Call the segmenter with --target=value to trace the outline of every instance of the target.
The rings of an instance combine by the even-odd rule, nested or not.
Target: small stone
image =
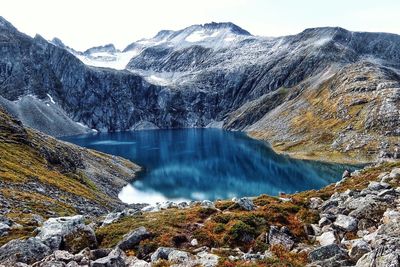
[[[191,243],[192,246],[198,246],[198,242],[197,239],[192,239],[190,243]]]

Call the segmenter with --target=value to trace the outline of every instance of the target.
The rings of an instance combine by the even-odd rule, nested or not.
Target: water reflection
[[[241,132],[230,132],[217,129],[180,129],[178,130],[157,130],[100,134],[69,137],[64,139],[77,144],[127,158],[144,167],[137,180],[121,192],[120,196],[123,201],[130,203],[146,202],[151,203],[167,200],[193,200],[208,199],[212,200],[244,196],[253,196],[263,194],[277,195],[281,191],[289,193],[303,190],[320,188],[339,179],[343,171],[347,166],[292,159],[275,153],[263,142],[251,139]]]

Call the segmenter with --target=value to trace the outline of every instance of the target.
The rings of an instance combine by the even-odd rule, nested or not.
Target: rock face
[[[68,121],[69,129],[79,132],[91,129],[106,131],[153,128],[204,127],[219,121],[223,128],[250,131],[275,143],[280,143],[284,151],[286,144],[295,149],[291,142],[296,143],[316,141],[325,147],[344,153],[361,150],[368,146],[375,146],[373,154],[391,158],[398,154],[391,137],[399,135],[399,74],[400,37],[392,34],[384,34],[352,32],[339,28],[320,28],[308,29],[296,35],[276,38],[256,37],[232,23],[215,23],[191,26],[180,31],[162,31],[153,38],[133,43],[123,51],[118,51],[111,45],[97,47],[81,53],[68,48],[59,41],[48,42],[39,36],[32,38],[19,32],[1,17],[0,36],[2,56],[0,62],[0,95],[6,99],[2,104],[12,110],[28,125],[55,135],[64,134],[55,130],[43,119],[34,120],[28,116],[33,107],[22,103],[16,108],[13,102],[33,94],[45,115],[57,113],[56,121]],[[115,61],[122,57],[132,59],[120,70],[88,66],[82,63],[77,57],[89,64],[102,66],[97,63]],[[375,133],[383,135],[381,145],[376,146]],[[325,123],[338,125],[332,132]],[[75,120],[89,128],[73,126]],[[102,58],[102,53],[108,53],[107,59]],[[313,125],[317,125],[317,131],[311,131]],[[305,110],[309,116],[303,117]]]

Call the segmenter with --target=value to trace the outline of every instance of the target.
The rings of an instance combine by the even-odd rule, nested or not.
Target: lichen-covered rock
[[[245,197],[237,199],[237,198],[232,199],[232,201],[239,205],[242,209],[249,211],[253,210],[257,207],[253,204],[253,201],[249,198]]]
[[[143,240],[148,238],[149,236],[150,238],[150,233],[147,231],[145,227],[140,227],[136,229],[125,235],[124,236],[122,240],[118,243],[117,247],[118,247],[123,250],[126,250],[134,248],[137,245]]]
[[[95,234],[93,229],[89,226],[84,224],[84,217],[80,215],[69,217],[65,217],[51,218],[44,222],[42,226],[39,230],[38,238],[52,249],[55,250],[60,249],[64,249],[74,253],[78,252],[86,247],[94,248],[97,246],[97,242]]]
[[[336,244],[332,244],[330,245],[324,246],[317,248],[309,253],[309,258],[312,262],[319,261],[327,260],[333,257],[334,257],[347,258],[347,251],[340,247]]]
[[[271,226],[268,235],[268,243],[272,246],[276,245],[280,245],[284,247],[285,249],[290,250],[292,249],[295,243],[292,236],[290,232],[286,227],[281,227],[279,230],[279,227],[275,226]]]
[[[342,215],[344,214],[339,214],[333,224],[334,226],[338,227],[338,228],[348,232],[353,231],[355,231],[357,228],[358,223],[357,219],[354,218],[350,216]]]
[[[168,255],[174,250],[174,248],[164,247],[159,247],[151,256],[151,260],[152,262],[156,261],[160,259],[168,259]]]

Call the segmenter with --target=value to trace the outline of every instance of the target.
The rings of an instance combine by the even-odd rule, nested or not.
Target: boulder
[[[322,217],[319,221],[318,224],[320,228],[321,226],[321,228],[328,225],[332,224],[332,221],[326,217]]]
[[[127,267],[151,267],[151,263],[149,263],[143,260],[141,260],[136,257],[131,256],[131,257],[126,258],[125,262],[126,266]]]
[[[321,261],[329,259],[335,256],[340,256],[340,258],[346,258],[347,256],[347,252],[336,244],[332,244],[330,245],[324,246],[317,248],[309,253],[309,259],[313,262],[317,261]]]
[[[79,251],[85,247],[95,248],[97,246],[97,242],[96,237],[94,231],[91,227],[84,224],[84,217],[80,215],[69,217],[65,217],[51,218],[44,222],[42,226],[39,230],[38,238],[53,250],[62,249],[68,250],[71,252],[75,253]]]
[[[201,207],[210,208],[215,208],[215,204],[211,201],[207,200],[202,200],[204,201],[201,201],[200,205]]]
[[[0,221],[0,237],[5,235],[10,229],[10,226],[4,223],[1,223]]]
[[[125,235],[124,236],[122,240],[118,243],[117,247],[123,250],[126,250],[131,249],[140,243],[141,241],[150,237],[150,233],[146,230],[146,228],[142,226],[136,229]]]
[[[174,249],[175,248],[163,247],[159,247],[151,256],[151,261],[154,262],[160,259],[168,260],[168,256]]]
[[[319,245],[324,246],[334,244],[339,242],[338,237],[335,231],[329,231],[327,232],[326,232],[317,237],[316,240],[321,244]]]
[[[308,205],[310,209],[319,209],[321,206],[323,202],[323,200],[321,198],[317,197],[311,197],[309,201],[309,205]]]
[[[392,179],[400,179],[400,168],[393,168],[390,173],[389,176]]]
[[[123,215],[123,212],[113,212],[108,214],[107,215],[105,219],[104,219],[102,224],[101,226],[103,227],[107,225],[111,224],[116,221],[120,219]]]
[[[358,240],[354,241],[353,241],[351,245],[351,247],[349,251],[349,255],[354,261],[358,261],[363,255],[371,251],[371,249],[367,242],[361,239]]]
[[[68,262],[73,260],[75,256],[67,251],[59,250],[57,250],[53,253],[55,260],[59,261]]]
[[[289,230],[285,227],[280,228],[276,226],[271,226],[270,230],[268,234],[268,241],[271,246],[278,245],[282,245],[285,249],[290,250],[292,249],[295,243],[291,234]]]
[[[207,267],[216,267],[218,264],[219,260],[219,256],[204,251],[197,254],[198,259],[197,262],[200,266]]]
[[[379,250],[375,250],[365,254],[357,261],[356,266],[359,267],[371,267],[369,266],[378,267],[396,267],[400,266],[400,262],[399,257],[400,251],[388,253],[381,249]]]
[[[357,229],[358,222],[357,219],[353,218],[353,217],[341,214],[339,214],[336,219],[334,223],[333,222],[334,226],[342,230],[349,232],[353,231]]]
[[[243,197],[243,198],[236,199],[238,198],[233,198],[232,201],[239,205],[242,209],[249,211],[253,210],[257,207],[252,203],[254,202],[250,199],[246,197]]]
[[[17,239],[10,241],[1,247],[0,248],[0,263],[4,263],[7,262],[11,267],[13,263],[19,262],[26,263],[30,264],[34,262],[38,261],[51,254],[51,249],[46,245],[38,238],[28,238],[30,239],[23,240]]]
[[[63,263],[65,262],[55,260],[51,260],[51,261],[44,262],[40,264],[40,267],[66,267],[66,263]]]
[[[194,260],[194,256],[191,254],[185,251],[176,250],[172,250],[169,254],[167,259],[173,263],[180,264],[189,264],[187,263]]]
[[[90,263],[90,267],[126,267],[125,262],[126,255],[125,254],[121,249],[117,248],[116,248],[110,252],[108,256],[95,260]]]

